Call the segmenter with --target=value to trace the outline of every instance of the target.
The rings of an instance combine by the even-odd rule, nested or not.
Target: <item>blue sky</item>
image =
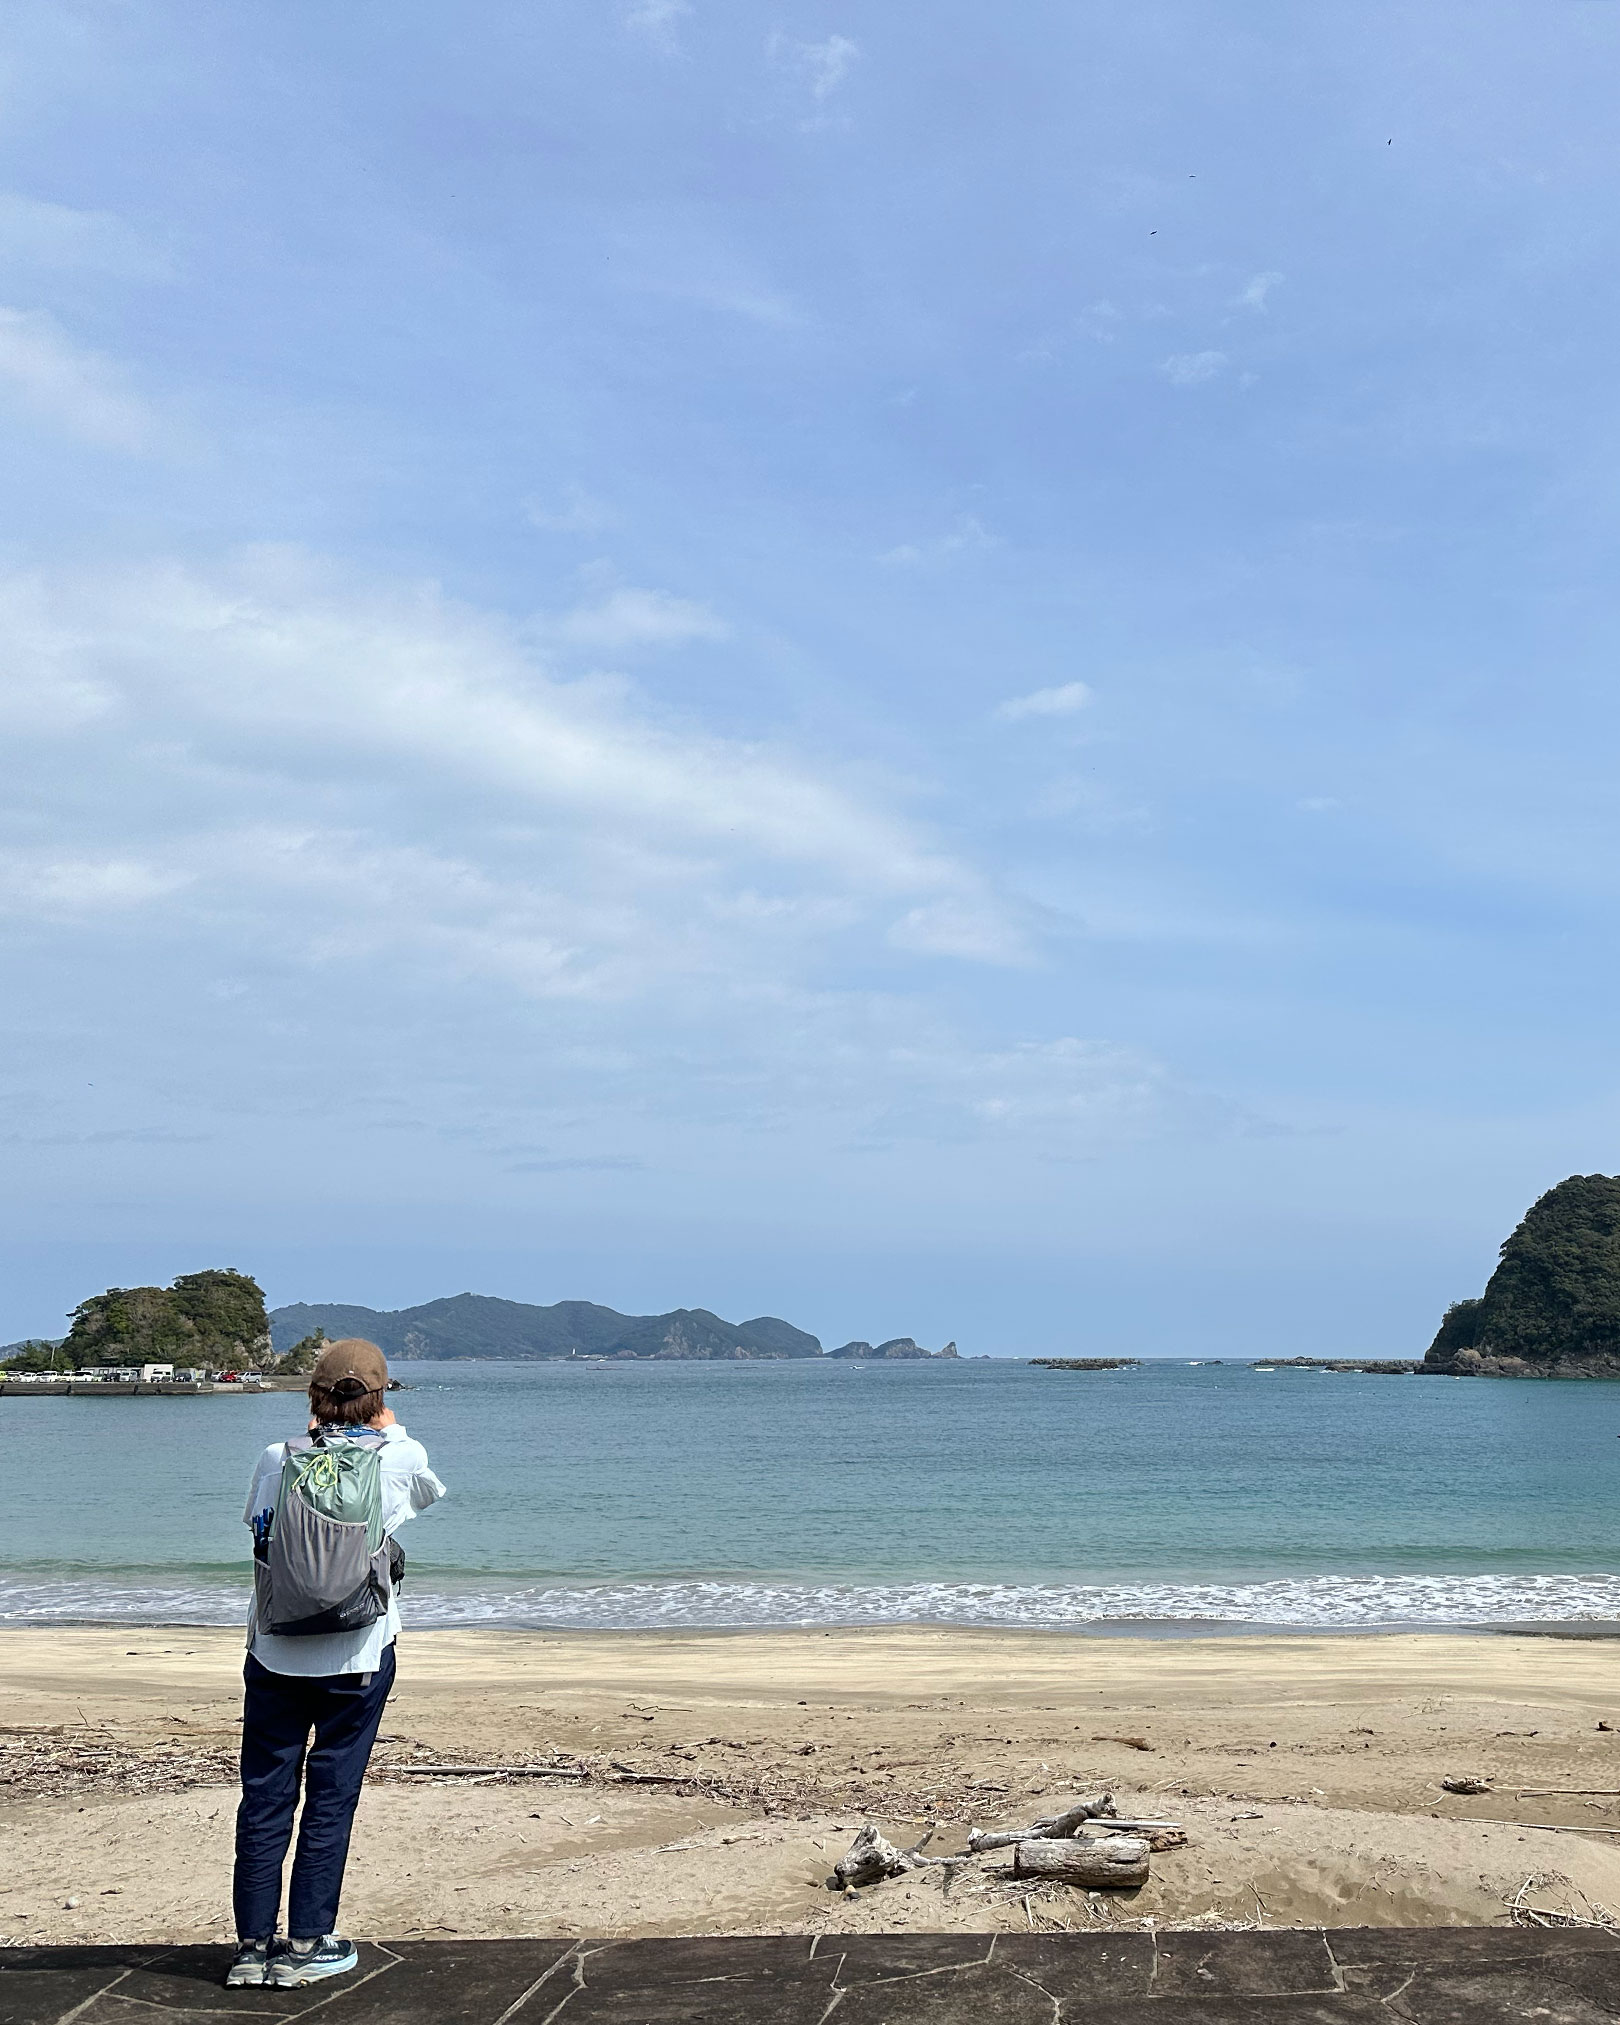
[[[405,1303],[457,1290],[785,1315],[831,1341],[903,1333],[980,1352],[1417,1351],[1534,1196],[1569,1172],[1615,1169],[1615,604],[1620,19],[1600,0],[1449,4],[752,7],[700,0],[123,8],[21,0],[0,30],[0,602],[8,792],[0,812],[4,1337],[51,1330],[84,1293],[217,1263],[256,1271],[273,1297]]]

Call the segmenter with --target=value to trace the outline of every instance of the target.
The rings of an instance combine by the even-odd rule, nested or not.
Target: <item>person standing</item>
[[[369,1757],[394,1680],[403,1556],[393,1537],[406,1522],[446,1494],[423,1449],[386,1407],[387,1364],[378,1345],[353,1337],[324,1345],[311,1377],[309,1434],[269,1445],[255,1469],[244,1517],[254,1536],[255,1590],[249,1614],[233,1894],[238,1950],[226,1976],[226,1986],[298,1987],[354,1969],[358,1952],[335,1930],[352,1823]],[[278,1939],[282,1873],[302,1785],[303,1807],[288,1893],[286,1939]]]

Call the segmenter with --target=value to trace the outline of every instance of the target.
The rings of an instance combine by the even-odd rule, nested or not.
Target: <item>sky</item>
[[[1477,1291],[1524,1208],[1567,1173],[1617,1169],[1617,638],[1620,13],[1605,0],[1028,3],[614,0],[112,5],[16,0],[0,25],[0,1139],[0,1341],[44,1332],[99,1288],[230,1264],[286,1300],[403,1305],[458,1291],[786,1317],[830,1343],[903,1334],[970,1354],[1421,1354],[1447,1301]]]

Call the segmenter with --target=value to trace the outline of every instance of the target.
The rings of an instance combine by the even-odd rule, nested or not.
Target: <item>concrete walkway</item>
[[[838,1939],[718,1938],[566,1943],[541,1939],[363,1944],[357,1972],[302,1992],[222,1989],[227,1953],[219,1948],[0,1948],[0,2025],[158,2025],[161,2020],[318,2018],[322,2025],[705,2025],[1050,2025],[1079,2020],[1093,2025],[1307,2025],[1400,2020],[1415,2025],[1597,2025],[1620,2018],[1620,1939],[1599,1932],[1372,1928],[1309,1932],[1092,1936],[867,1936]]]

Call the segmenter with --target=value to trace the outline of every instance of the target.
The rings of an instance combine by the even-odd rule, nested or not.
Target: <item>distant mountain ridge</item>
[[[293,1303],[270,1312],[273,1345],[279,1354],[320,1327],[329,1337],[362,1336],[374,1341],[391,1357],[426,1359],[555,1359],[574,1355],[679,1360],[851,1357],[927,1357],[910,1338],[898,1338],[876,1347],[856,1341],[828,1354],[817,1337],[769,1315],[735,1325],[703,1309],[679,1309],[659,1316],[631,1316],[582,1300],[545,1306],[465,1293],[397,1311],[380,1311],[351,1303]]]

